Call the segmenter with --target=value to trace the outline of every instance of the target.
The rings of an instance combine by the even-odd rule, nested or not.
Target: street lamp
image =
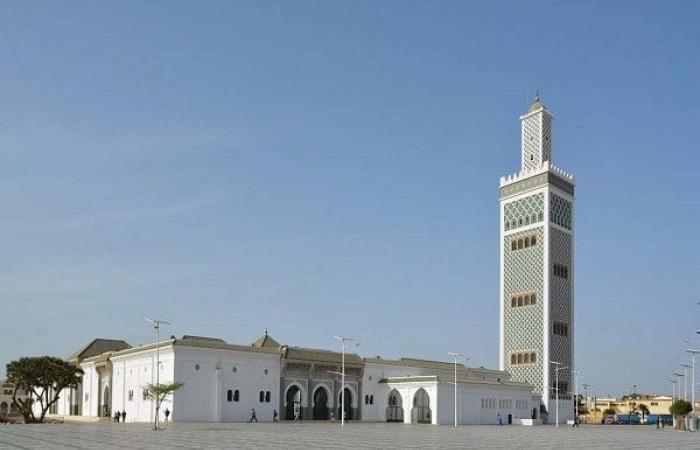
[[[457,364],[458,358],[464,356],[463,354],[456,352],[448,352],[449,355],[453,356],[454,360],[454,425],[456,428],[458,424],[457,413]]]
[[[160,344],[159,333],[160,325],[165,324],[169,325],[171,323],[166,321],[148,318],[145,318],[146,321],[153,324],[156,336],[156,386],[160,386],[159,379],[160,366],[159,365],[159,350]],[[158,429],[159,416],[160,402],[160,397],[159,394],[156,398],[156,405],[155,407],[156,411],[154,422],[154,428]]]
[[[687,371],[688,369],[692,369],[693,366],[689,364],[685,363],[681,363],[680,365],[684,368],[684,400],[688,401],[687,400]],[[692,390],[692,385],[691,388]]]
[[[673,374],[679,379],[682,378],[684,378],[684,383],[685,385],[685,381],[684,374],[676,373]],[[680,399],[680,380],[678,383],[678,396]],[[685,394],[687,391],[684,387],[684,395],[683,399],[685,400],[686,398]]]
[[[355,341],[353,340],[355,339],[346,337],[338,336],[333,337],[341,342],[342,351],[341,382],[341,426],[344,426],[344,422],[345,410],[344,406],[345,384],[345,355],[346,343]],[[361,343],[354,343],[355,347]]]
[[[691,389],[692,389],[691,393],[693,412],[693,416],[695,416],[695,393],[696,389],[695,380],[695,356],[700,353],[700,350],[689,349],[684,350],[692,354],[692,384]]]
[[[555,417],[556,424],[555,425],[557,428],[559,425],[559,371],[568,368],[568,366],[561,366],[560,362],[550,360],[550,363],[555,365],[555,408],[556,412]]]
[[[672,384],[672,403],[675,401],[676,397],[676,385],[678,384],[677,380],[669,379],[669,383],[670,381]]]
[[[578,418],[578,396],[577,398],[578,392],[577,386],[578,384],[578,378],[583,376],[580,371],[574,370],[570,372],[573,374],[574,378],[574,408],[575,420],[579,419]]]
[[[586,418],[586,423],[588,423],[588,418],[590,414],[589,407],[589,405],[587,391],[590,386],[589,384],[583,383],[582,385],[584,388],[584,394],[587,413]]]

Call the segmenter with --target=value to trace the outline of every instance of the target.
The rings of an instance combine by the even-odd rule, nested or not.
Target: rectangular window
[[[568,267],[564,265],[555,263],[553,265],[553,274],[557,277],[565,279],[568,279]]]
[[[563,322],[553,322],[553,332],[555,335],[564,336],[568,336],[568,324],[567,324]]]
[[[533,292],[526,293],[522,293],[514,294],[511,297],[511,306],[512,308],[528,306],[532,306],[536,305],[537,301],[537,294]]]

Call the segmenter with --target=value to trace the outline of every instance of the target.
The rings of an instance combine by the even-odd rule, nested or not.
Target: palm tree
[[[641,412],[642,416],[642,420],[643,422],[645,418],[650,412],[648,408],[645,404],[642,403],[637,406],[637,409]]]

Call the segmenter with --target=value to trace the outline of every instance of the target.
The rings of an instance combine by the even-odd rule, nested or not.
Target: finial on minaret
[[[535,97],[534,102],[539,102],[540,100],[540,98],[539,89],[536,89]]]
[[[266,327],[265,332],[265,336],[268,336],[268,330]]]

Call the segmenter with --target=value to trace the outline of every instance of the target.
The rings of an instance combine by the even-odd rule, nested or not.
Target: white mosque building
[[[221,422],[247,422],[254,408],[259,421],[272,421],[275,410],[281,420],[339,420],[343,400],[346,420],[407,423],[454,424],[456,407],[458,424],[495,424],[499,414],[505,424],[533,424],[554,421],[555,399],[558,395],[560,422],[573,418],[573,402],[570,390],[573,360],[573,177],[551,164],[552,147],[551,138],[552,115],[538,97],[522,118],[522,168],[517,174],[501,178],[501,254],[499,370],[466,367],[461,364],[406,358],[396,360],[345,354],[345,391],[341,396],[342,353],[282,345],[266,334],[248,345],[231,344],[220,339],[188,335],[134,348],[122,340],[96,339],[67,358],[85,371],[80,387],[64,391],[50,414],[98,417],[112,415],[114,411],[126,411],[126,422],[152,422],[155,412],[155,403],[144,395],[145,385],[156,382],[156,369],[161,383],[176,381],[185,383],[160,408],[161,419],[167,407],[172,421]]]

